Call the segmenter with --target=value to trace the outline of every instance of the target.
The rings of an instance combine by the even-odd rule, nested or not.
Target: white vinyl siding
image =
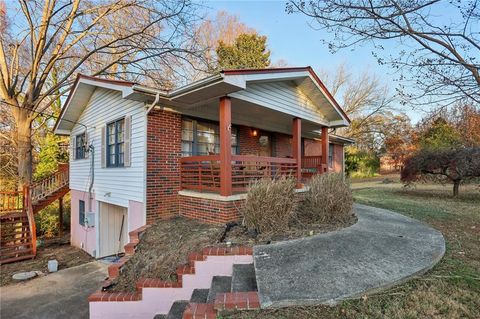
[[[127,207],[129,200],[144,202],[145,185],[144,181],[145,171],[145,140],[146,128],[144,103],[121,98],[121,93],[97,87],[91,98],[82,114],[78,120],[79,123],[86,125],[89,138],[88,144],[93,143],[95,150],[95,161],[94,192],[97,199]],[[130,167],[102,167],[102,131],[107,123],[126,117],[127,115],[131,115],[131,135],[130,142],[131,148]],[[90,159],[80,161],[72,161],[70,165],[70,188],[86,192],[88,191],[91,176],[90,167]],[[71,133],[71,137],[86,131],[84,126],[76,124]]]
[[[287,114],[305,119],[322,124],[328,123],[321,111],[318,107],[314,105],[310,99],[296,86],[291,82],[279,82],[261,83],[256,83],[248,84],[245,90],[240,91],[229,94],[229,96],[253,103]]]

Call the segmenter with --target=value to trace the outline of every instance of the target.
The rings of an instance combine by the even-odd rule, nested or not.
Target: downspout
[[[158,102],[160,98],[160,93],[158,92],[157,91],[154,102],[148,107],[146,114],[148,115],[149,113]]]
[[[91,153],[91,177],[92,175],[91,180],[89,187],[89,212],[92,212],[92,206],[93,196],[92,192],[94,181],[94,151],[95,149],[92,143],[90,146],[89,144],[89,150]]]

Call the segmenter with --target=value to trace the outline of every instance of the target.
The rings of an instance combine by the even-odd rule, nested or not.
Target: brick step
[[[214,305],[210,303],[189,303],[186,308],[183,314],[183,319],[216,319],[217,317],[217,312],[214,308]]]
[[[26,254],[28,255],[23,255],[15,257],[3,259],[4,258],[0,259],[0,264],[9,263],[24,260],[28,259],[32,259],[36,256],[32,254]]]
[[[220,293],[229,292],[231,291],[232,283],[232,277],[228,276],[214,276],[212,280],[212,282],[207,299],[207,303],[213,303],[217,294]]]

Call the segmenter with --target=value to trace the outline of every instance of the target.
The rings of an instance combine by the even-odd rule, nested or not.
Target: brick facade
[[[179,211],[178,199],[178,192],[180,189],[180,176],[179,159],[181,156],[181,115],[176,113],[159,110],[153,110],[148,114],[147,125],[147,174],[146,211],[148,224],[159,218],[165,218],[177,215]]]
[[[229,201],[220,201],[211,199],[197,198],[179,195],[180,215],[210,223],[214,223],[223,224],[232,221],[238,220],[240,217],[240,210],[243,200]]]
[[[212,223],[225,223],[233,220],[237,220],[240,216],[239,209],[243,200],[231,201],[223,201],[179,195],[180,187],[180,169],[179,160],[181,156],[181,114],[160,110],[153,110],[148,114],[147,127],[147,160],[146,203],[147,225],[161,218],[168,218],[176,215],[180,215]],[[258,130],[258,136],[253,136],[251,127],[238,126],[238,142],[241,155],[257,155],[281,157],[292,157],[292,139],[290,135]],[[321,155],[321,142],[305,139],[304,144],[305,155]],[[341,171],[343,163],[343,152],[341,144],[334,147],[334,171]],[[260,136],[268,136],[270,146],[261,145]]]

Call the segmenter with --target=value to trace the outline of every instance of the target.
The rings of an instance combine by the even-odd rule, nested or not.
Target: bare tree
[[[342,64],[337,67],[333,72],[322,71],[321,76],[328,88],[352,120],[350,127],[343,129],[339,129],[338,133],[356,139],[358,147],[365,149],[371,149],[380,147],[382,139],[385,135],[384,129],[388,123],[395,119],[393,112],[395,110],[394,106],[395,97],[390,93],[387,85],[383,84],[377,76],[366,70],[358,76],[354,76],[347,71],[348,67]]]
[[[374,45],[375,49],[374,54],[380,64],[389,63],[399,75],[400,91],[407,102],[421,104],[433,101],[449,104],[466,98],[480,104],[480,30],[479,26],[480,16],[480,4],[478,0],[463,1],[457,0],[450,1],[430,0],[317,0],[311,1],[295,0],[287,3],[287,12],[300,12],[314,19],[314,26],[329,32],[333,35],[333,40],[327,43],[331,51],[335,51],[342,48],[353,47],[364,44]],[[401,46],[397,54],[390,54],[392,50],[384,45],[391,42]],[[414,83],[409,88],[404,84]]]
[[[190,38],[196,21],[196,6],[188,0],[160,0],[156,1],[142,0],[28,0],[18,0],[18,6],[6,7],[6,20],[11,22],[0,36],[0,99],[3,105],[8,105],[14,120],[15,138],[18,154],[18,173],[21,184],[32,180],[32,122],[41,114],[47,112],[53,103],[67,91],[76,72],[86,72],[93,75],[101,75],[135,81],[139,79],[161,84],[168,82],[161,71],[170,67],[169,62],[174,59],[185,59],[197,51]]]

